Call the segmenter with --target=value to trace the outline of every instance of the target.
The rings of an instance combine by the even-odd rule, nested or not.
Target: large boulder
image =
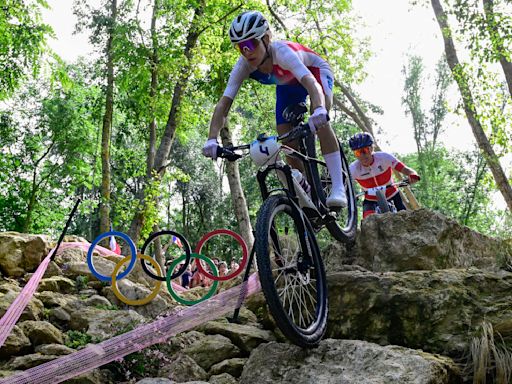
[[[25,353],[30,352],[31,348],[31,343],[29,338],[24,334],[22,329],[16,325],[15,325],[13,329],[5,341],[3,345],[0,349],[0,358],[8,358],[12,356]]]
[[[184,382],[196,380],[198,381],[207,379],[208,377],[207,372],[202,367],[198,365],[196,361],[187,355],[179,353],[174,358],[169,364],[164,365],[158,373],[158,376],[167,378],[176,382]]]
[[[60,330],[50,323],[45,321],[26,321],[19,324],[19,326],[23,331],[25,335],[29,338],[33,346],[36,346],[46,344],[64,344],[63,336]]]
[[[33,272],[39,265],[42,260],[50,252],[50,247],[47,237],[40,235],[32,235],[13,232],[4,232],[0,234],[0,270],[3,275],[9,277],[20,277],[29,272]]]
[[[365,271],[353,271],[339,272],[328,276],[329,298],[330,309],[327,333],[328,337],[358,339],[365,340],[383,345],[394,344],[455,357],[459,357],[469,350],[472,337],[485,319],[492,324],[500,323],[512,317],[512,307],[510,303],[510,294],[512,287],[512,273],[504,271],[496,272],[484,271],[473,268],[430,271],[419,271],[376,273]]]
[[[21,288],[16,284],[10,282],[3,284],[0,288],[0,317],[2,317],[21,292]],[[21,321],[28,320],[40,320],[43,316],[43,312],[44,306],[42,302],[36,297],[32,297],[28,304],[24,309],[19,320]]]
[[[275,341],[275,337],[270,331],[261,329],[250,325],[234,324],[229,323],[226,319],[223,321],[211,321],[203,325],[200,330],[207,334],[219,334],[227,337],[239,348],[248,354],[255,348],[262,343],[273,341]]]
[[[162,282],[159,292],[160,292],[155,298],[145,305],[129,307],[143,316],[153,318],[161,314],[166,311],[171,307],[175,305],[167,291],[165,282]],[[131,273],[127,277],[117,282],[117,286],[120,293],[126,298],[133,300],[140,300],[146,298],[151,294],[153,286],[152,288],[151,289],[142,284],[131,280]],[[126,304],[119,300],[113,291],[112,287],[110,285],[103,288],[101,292],[103,296],[109,300],[113,304],[119,307],[124,307]],[[154,286],[157,281],[153,281]]]
[[[344,246],[337,243],[333,243],[325,249],[327,270],[331,271],[336,270],[337,266],[344,263],[356,264],[370,270],[382,272],[390,271],[429,270],[435,269],[460,268],[473,266],[486,269],[506,266],[512,259],[512,242],[488,237],[463,226],[439,213],[424,209],[414,211],[402,211],[395,214],[372,215],[362,221],[355,245],[347,252]]]
[[[54,276],[47,278],[43,278],[39,284],[38,289],[39,292],[47,291],[65,293],[71,293],[75,291],[75,283],[74,281],[62,276]]]
[[[228,338],[221,335],[209,335],[199,339],[192,344],[183,349],[183,353],[191,358],[206,371],[207,371],[215,364],[228,359],[238,357],[240,356],[240,350]]]
[[[106,310],[89,307],[85,307],[84,309],[76,311],[71,314],[71,318],[69,324],[70,329],[78,331],[85,332],[92,337],[95,342],[107,339],[134,329],[139,325],[145,322],[145,318],[132,310]]]
[[[59,357],[59,356],[48,355],[44,355],[39,353],[34,353],[26,355],[15,357],[8,362],[4,367],[8,370],[13,371],[22,370],[26,370],[42,364],[53,360]]]
[[[448,384],[463,383],[455,363],[448,358],[395,346],[384,347],[363,341],[351,340],[336,340],[328,339],[321,342],[317,349],[302,349],[294,345],[273,343],[263,344],[253,351],[243,371],[239,384],[267,383],[294,384],[326,383],[377,384]]]
[[[244,367],[247,362],[248,358],[231,358],[233,359],[224,360],[212,366],[208,374],[215,375],[219,375],[224,373],[228,373],[231,377],[240,377],[242,373]]]

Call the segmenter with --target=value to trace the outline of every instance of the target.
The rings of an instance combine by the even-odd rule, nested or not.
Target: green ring
[[[178,258],[172,262],[167,272],[167,276],[166,281],[168,290],[170,294],[177,302],[181,304],[190,306],[198,303],[208,299],[214,294],[216,290],[218,285],[218,281],[214,281],[210,289],[205,296],[197,300],[186,300],[182,298],[173,290],[170,277],[171,277],[173,271],[178,264],[186,258],[186,255],[183,255]],[[211,259],[201,254],[191,253],[191,259],[195,258],[206,262],[211,268],[214,276],[216,277],[218,276],[218,272],[217,268]]]

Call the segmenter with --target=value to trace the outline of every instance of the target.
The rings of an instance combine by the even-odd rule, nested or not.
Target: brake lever
[[[217,149],[217,157],[223,158],[229,161],[235,161],[243,157],[240,155],[229,149],[218,146]]]

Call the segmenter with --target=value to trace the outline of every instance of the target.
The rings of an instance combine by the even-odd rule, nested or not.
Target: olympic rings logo
[[[175,231],[166,230],[152,233],[144,244],[139,254],[132,239],[124,233],[116,231],[110,231],[97,236],[89,247],[87,254],[87,264],[92,274],[100,281],[111,282],[114,295],[122,302],[129,305],[136,306],[147,304],[156,297],[160,290],[162,282],[166,282],[168,291],[172,298],[182,305],[193,305],[210,298],[217,290],[220,281],[227,281],[239,275],[246,267],[248,260],[248,249],[242,237],[236,233],[227,229],[218,229],[208,233],[201,238],[193,253],[187,238]],[[130,254],[116,263],[111,275],[104,275],[98,272],[94,265],[93,258],[94,250],[103,239],[115,239],[116,236],[120,238],[127,244]],[[226,236],[231,239],[231,243],[241,248],[242,254],[236,269],[227,274],[220,274],[214,259],[203,254],[206,249],[210,248],[210,244],[214,238],[221,236]],[[135,267],[137,260],[140,260],[143,271],[156,282],[149,295],[141,299],[129,299],[120,292],[117,282],[127,276]],[[186,275],[190,280],[191,276],[190,268],[192,260],[195,260],[196,269],[195,273],[199,274],[213,282],[205,295],[196,300],[191,300],[181,297],[177,291],[180,286],[172,281]],[[157,256],[164,260],[171,259],[167,272],[163,271],[157,260]],[[178,250],[172,246],[177,244]],[[128,264],[123,270],[124,264]],[[173,272],[178,266],[178,270]],[[182,292],[187,290],[182,288]],[[172,248],[173,252],[168,251]]]

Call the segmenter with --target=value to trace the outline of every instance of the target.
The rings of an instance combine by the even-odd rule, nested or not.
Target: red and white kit
[[[357,181],[365,191],[378,186],[389,185],[393,183],[392,172],[393,168],[400,172],[404,168],[404,164],[392,155],[384,152],[375,152],[373,155],[373,163],[367,167],[362,165],[359,159],[350,164],[350,171],[353,179]],[[394,186],[386,189],[386,197],[388,200],[394,196],[398,191],[397,187]],[[371,201],[377,201],[377,196],[365,193],[365,199]]]

